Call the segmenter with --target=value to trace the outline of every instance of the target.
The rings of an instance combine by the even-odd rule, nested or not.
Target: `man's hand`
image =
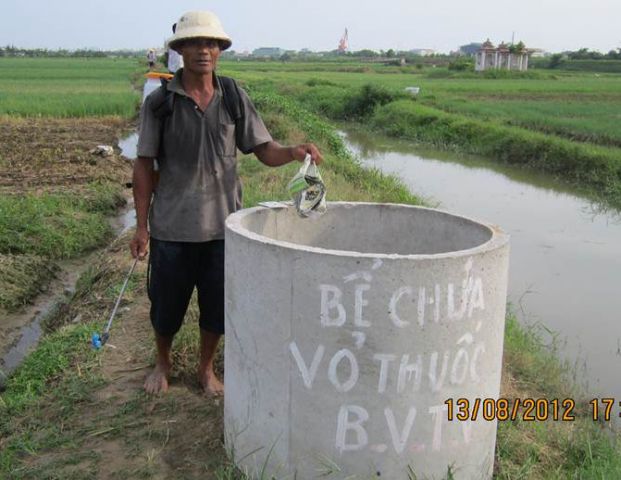
[[[130,243],[130,248],[133,259],[137,257],[142,261],[146,256],[148,251],[149,233],[146,228],[137,228],[134,236]]]
[[[324,160],[318,148],[314,144],[310,143],[306,143],[290,147],[292,156],[295,160],[304,161],[306,154],[310,154],[312,159],[317,166]]]
[[[258,159],[264,164],[271,167],[276,167],[287,164],[295,160],[300,161],[304,161],[306,154],[310,154],[312,159],[316,164],[320,164],[323,160],[321,153],[314,144],[310,143],[301,144],[293,146],[282,146],[278,143],[274,141],[270,141],[257,146],[253,150]]]

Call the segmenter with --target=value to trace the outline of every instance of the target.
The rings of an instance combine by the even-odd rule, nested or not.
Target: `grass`
[[[149,327],[126,313],[126,306],[134,307],[136,298],[146,299],[144,264],[136,271],[114,325],[110,342],[115,348],[97,352],[91,349],[89,343],[92,332],[99,331],[127,272],[126,237],[113,244],[80,281],[73,299],[58,315],[54,332],[44,338],[36,350],[8,380],[7,390],[0,398],[0,478],[22,479],[77,478],[150,478],[162,470],[165,455],[170,452],[169,462],[178,473],[173,478],[198,478],[209,472],[212,478],[242,478],[227,460],[220,438],[209,426],[213,421],[220,423],[221,411],[217,404],[206,400],[202,395],[188,395],[188,388],[195,389],[193,384],[198,333],[196,301],[187,313],[189,323],[175,340],[175,379],[187,384],[187,388],[174,389],[167,396],[157,399],[149,398],[138,388],[109,388],[126,381],[124,377],[140,378],[142,371],[140,365],[146,363],[152,354],[151,343],[143,345],[135,333],[146,334]],[[118,349],[134,357],[133,363],[122,355],[120,362],[109,355]],[[70,320],[77,312],[90,321],[74,325]],[[126,322],[131,323],[131,334],[123,335]],[[217,368],[222,368],[221,357]]]
[[[621,438],[618,433],[613,433],[609,424],[591,421],[587,405],[587,399],[572,380],[572,369],[566,364],[559,362],[555,342],[546,345],[542,339],[545,332],[537,325],[526,327],[520,325],[511,312],[507,319],[504,351],[503,388],[502,397],[518,398],[576,399],[576,407],[573,412],[577,419],[573,422],[552,421],[540,422],[508,421],[498,423],[497,450],[495,472],[495,478],[502,479],[606,479],[618,478],[621,474]]]
[[[18,372],[9,379],[8,392],[3,395],[0,407],[0,434],[2,446],[0,458],[0,472],[8,478],[56,478],[44,476],[54,469],[59,469],[76,458],[68,457],[43,469],[32,468],[21,460],[51,448],[71,448],[78,444],[78,435],[62,427],[77,415],[82,404],[88,400],[94,389],[102,385],[102,378],[97,372],[97,360],[95,354],[84,348],[94,327],[90,323],[59,330],[45,339],[20,367]],[[76,352],[80,352],[79,363],[76,357]]]
[[[10,312],[17,310],[28,302],[29,300],[42,291],[42,287],[47,284],[54,275],[57,270],[56,265],[43,257],[36,255],[28,254],[24,255],[0,254],[0,307]]]
[[[138,63],[136,59],[94,59],[90,58],[76,59],[46,58],[0,58],[0,115],[25,116],[83,117],[92,116],[117,115],[130,118],[135,115],[141,96],[130,84],[129,77],[137,69]]]
[[[17,310],[46,288],[54,260],[76,257],[108,242],[113,233],[107,218],[126,202],[123,183],[131,178],[129,162],[116,155],[104,158],[92,154],[91,150],[98,144],[114,144],[127,121],[117,117],[70,119],[46,118],[29,118],[0,116],[0,143],[4,146],[0,155],[0,254],[3,260],[0,276],[1,295],[0,307],[10,310]]]
[[[498,122],[507,125],[515,125],[532,130],[555,135],[572,140],[616,147],[621,147],[621,132],[614,125],[621,120],[620,108],[621,96],[609,98],[596,96],[577,99],[568,98],[564,99],[545,95],[533,98],[532,96],[515,94],[511,96],[507,95],[500,98],[473,98],[465,97],[447,98],[434,102],[434,106],[448,112],[461,114],[481,120]]]
[[[84,198],[69,194],[58,193],[37,195],[29,194],[22,196],[0,196],[0,253],[19,254],[34,254],[56,259],[73,257],[102,245],[111,238],[112,228],[106,220],[106,215],[112,214],[115,208],[124,203],[120,186],[114,187],[110,185],[92,184],[88,188],[90,196]]]
[[[329,200],[344,199],[351,201],[366,201],[420,204],[421,200],[409,192],[402,182],[394,177],[382,175],[378,170],[364,169],[355,161],[347,151],[331,125],[299,107],[296,103],[274,93],[275,92],[255,92],[254,99],[258,110],[264,112],[266,124],[277,140],[287,143],[291,142],[310,141],[323,145],[327,159],[320,169],[325,183]],[[282,200],[289,199],[286,189],[287,183],[299,167],[299,164],[291,164],[283,168],[273,169],[264,166],[253,157],[247,156],[242,159],[240,173],[244,186],[245,205],[250,206],[265,200]]]

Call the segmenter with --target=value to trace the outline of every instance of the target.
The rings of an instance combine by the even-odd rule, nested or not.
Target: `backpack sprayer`
[[[138,261],[138,257],[136,257],[126,277],[119,294],[103,334],[93,333],[91,340],[92,347],[98,350],[104,346],[108,340],[110,336],[109,332],[114,318],[124,293],[127,286],[130,278],[136,266]]]

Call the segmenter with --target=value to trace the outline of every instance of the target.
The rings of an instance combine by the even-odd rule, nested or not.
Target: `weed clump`
[[[306,81],[306,85],[311,87],[320,86],[337,86],[337,84],[331,81],[324,79],[317,78],[313,78]]]
[[[376,107],[385,105],[394,101],[397,99],[397,95],[389,91],[383,87],[372,84],[366,84],[361,87],[360,91],[348,97],[343,106],[342,118],[347,119],[360,119],[371,116],[374,112]]]

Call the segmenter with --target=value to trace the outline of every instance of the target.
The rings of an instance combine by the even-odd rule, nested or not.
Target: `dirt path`
[[[149,304],[146,292],[146,264],[140,262],[114,321],[109,342],[100,352],[93,353],[86,343],[80,346],[73,369],[77,377],[75,404],[67,406],[67,399],[55,392],[42,402],[42,418],[61,426],[63,442],[37,450],[37,454],[25,459],[25,467],[31,478],[56,478],[80,478],[88,472],[87,478],[109,479],[130,478],[212,478],[225,460],[223,445],[222,400],[203,395],[194,376],[197,331],[195,304],[191,308],[175,348],[175,365],[168,394],[157,397],[147,397],[143,392],[142,386],[153,359],[152,335],[149,320]],[[113,299],[132,262],[127,249],[128,234],[114,243],[94,264],[93,283],[79,291],[58,319],[60,324],[78,317],[83,321],[96,320],[102,329],[113,304]],[[64,377],[59,388],[65,390],[68,380]],[[39,430],[39,434],[46,438],[46,433]]]

